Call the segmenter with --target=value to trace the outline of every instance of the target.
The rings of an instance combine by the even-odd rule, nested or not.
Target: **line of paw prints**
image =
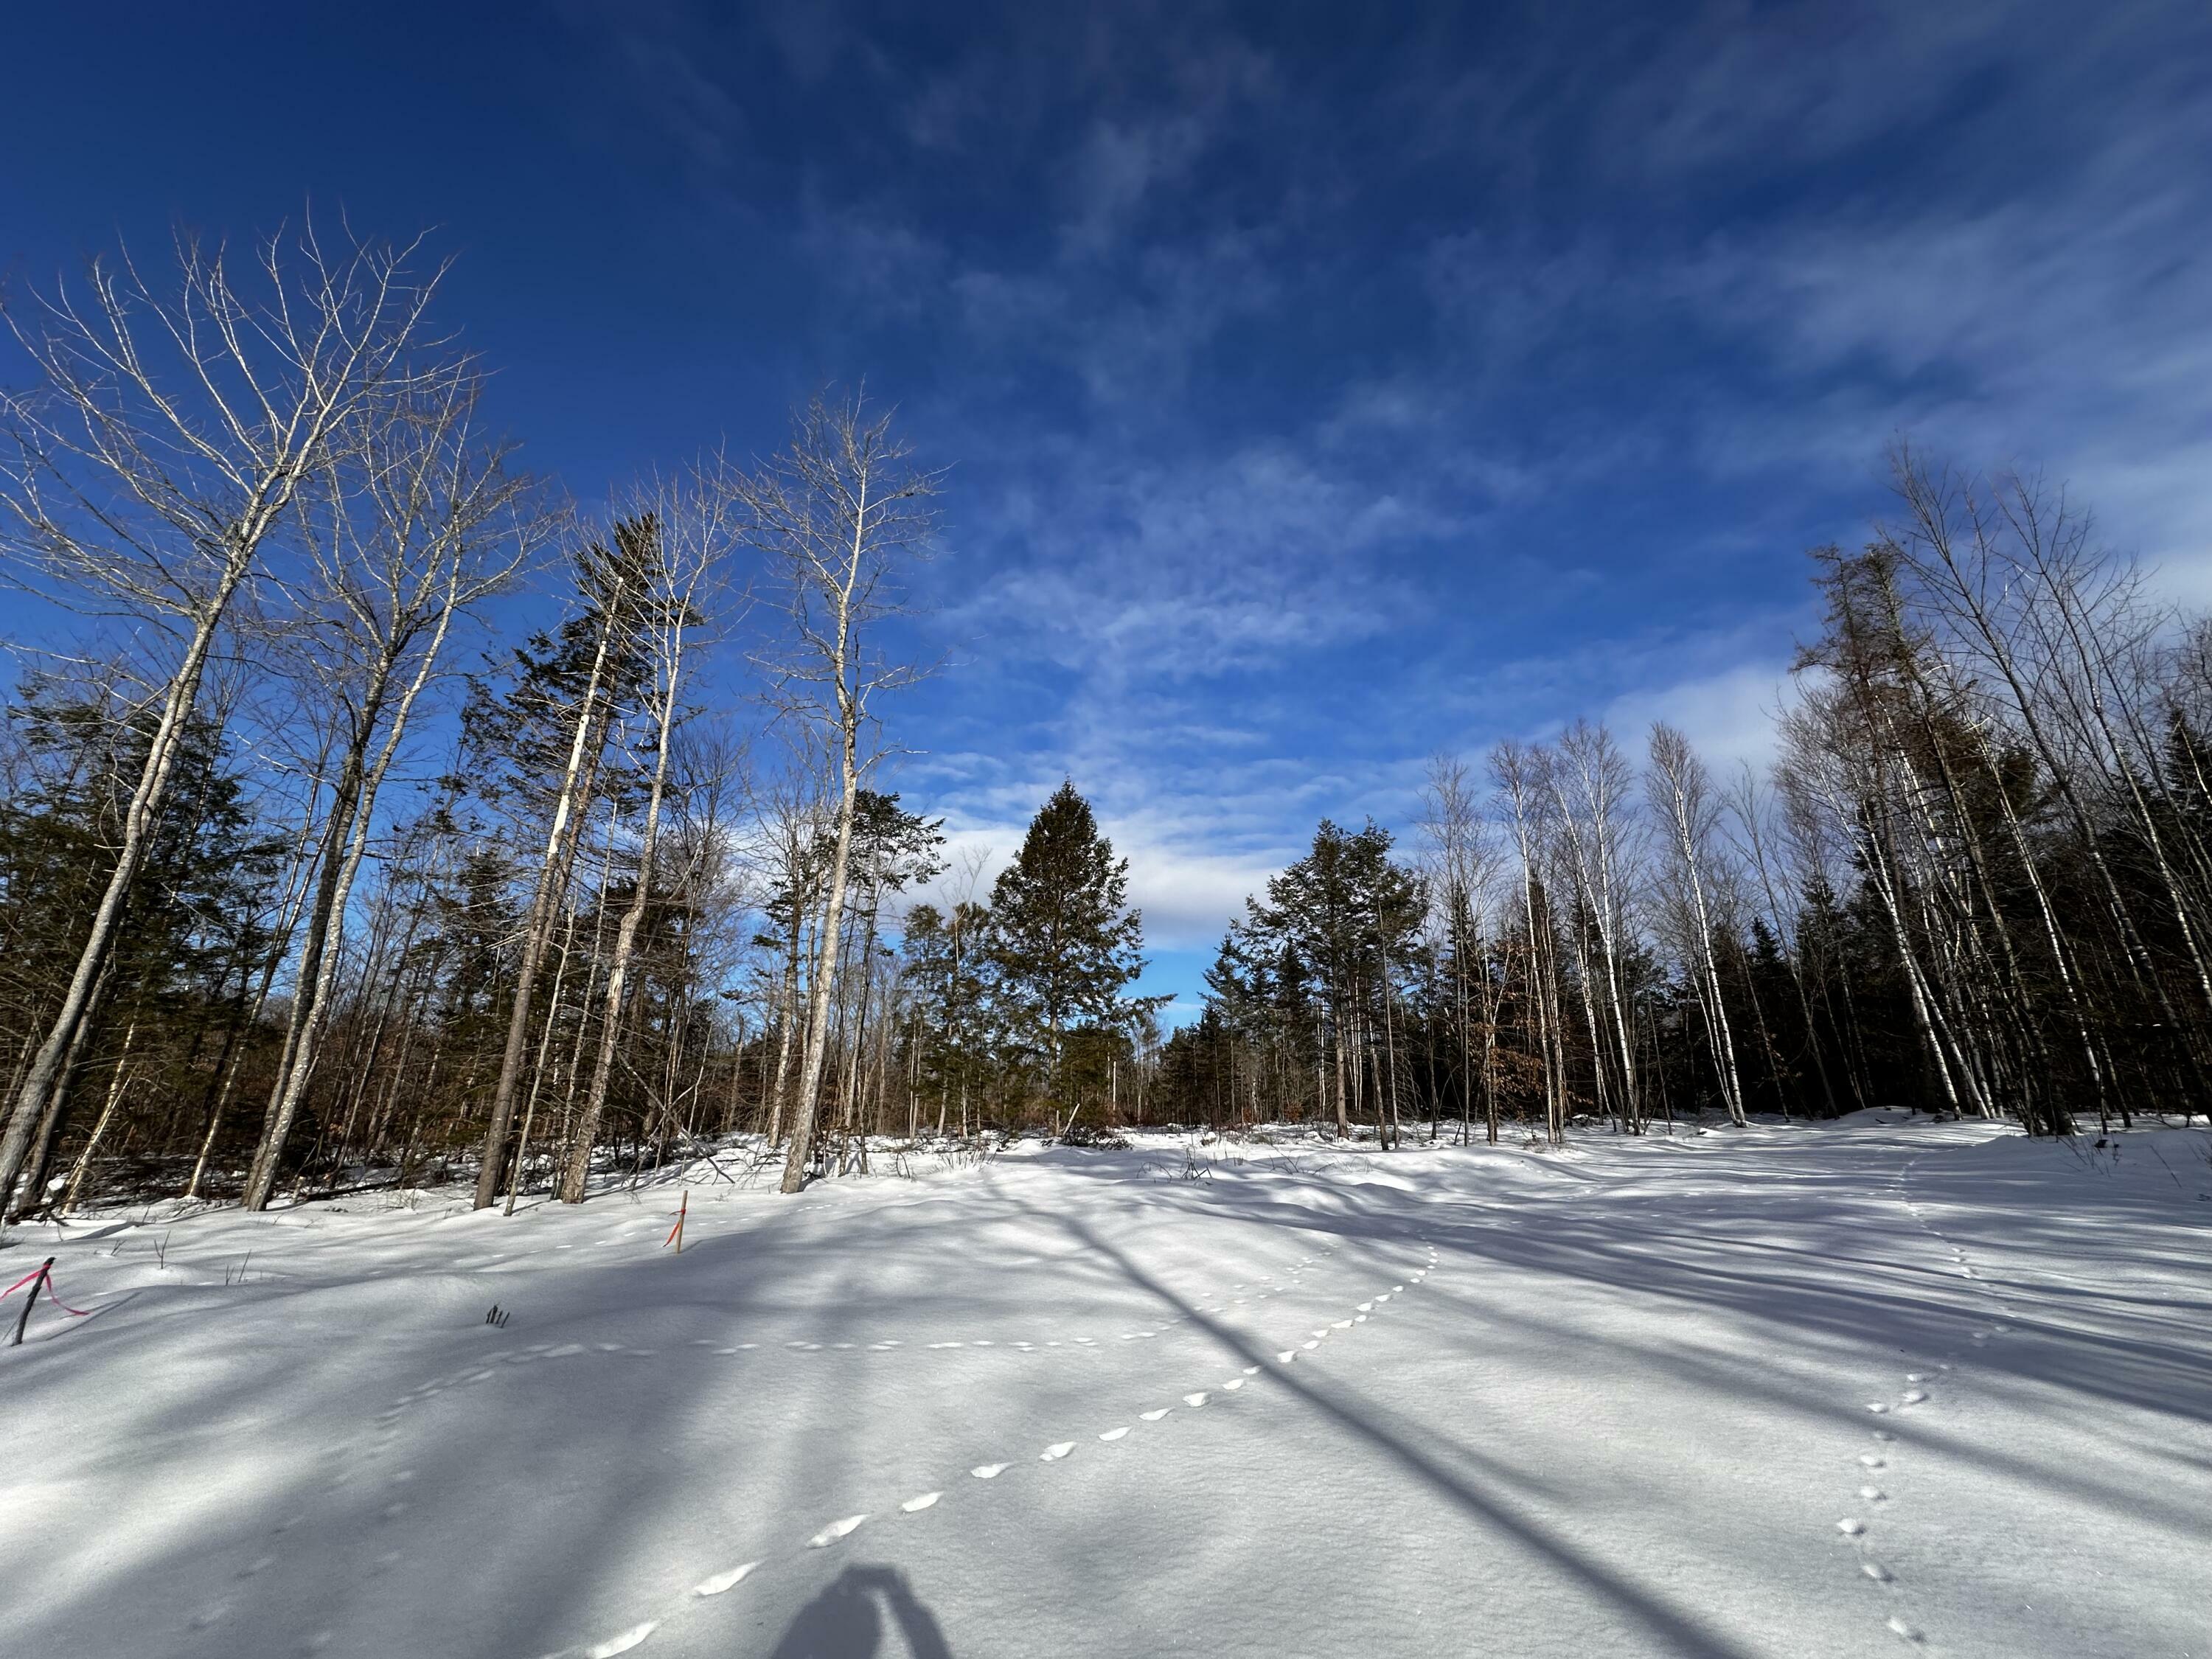
[[[649,1358],[657,1351],[611,1343],[571,1343],[501,1351],[419,1384],[371,1419],[367,1454],[371,1459],[394,1448],[409,1410],[450,1389],[482,1384],[500,1375],[502,1368],[592,1353]],[[1275,1365],[1287,1366],[1317,1352],[1329,1340],[1367,1322],[1392,1301],[1425,1281],[1437,1266],[1437,1252],[1424,1241],[1425,1260],[1405,1279],[1352,1306],[1345,1316],[1313,1328],[1305,1339],[1273,1354]],[[359,1437],[327,1453],[331,1463],[325,1492],[336,1495],[356,1486],[364,1476],[377,1484],[375,1517],[380,1525],[400,1522],[410,1510],[407,1492],[415,1472],[405,1468],[381,1476],[350,1466],[364,1452]],[[1180,1410],[1194,1412],[1232,1400],[1267,1368],[1251,1364],[1213,1388],[1182,1394],[1176,1405],[1156,1406],[1094,1434],[1097,1444],[1117,1445]],[[678,1610],[673,1608],[594,1642],[560,1650],[548,1659],[612,1659],[641,1645]],[[753,1559],[713,1574],[695,1585],[682,1605],[730,1592],[768,1564]],[[308,1517],[302,1512],[289,1515],[270,1530],[273,1548],[257,1554],[234,1575],[240,1581],[254,1579],[278,1565],[282,1540]],[[833,1520],[805,1538],[802,1549],[821,1549],[837,1545],[879,1516],[866,1510]],[[883,1516],[918,1516],[937,1509],[948,1492],[941,1487],[909,1496]],[[1123,1340],[1136,1340],[1208,1313],[1222,1313],[1250,1299],[1231,1297],[1214,1306],[1198,1306],[1150,1330],[1126,1334]],[[232,1611],[227,1598],[204,1604],[189,1620],[190,1629],[204,1632],[221,1624]],[[1046,1467],[1073,1458],[1083,1443],[1071,1439],[1046,1445],[1034,1461]],[[973,1480],[994,1483],[1018,1464],[1002,1461],[974,1466],[965,1473]],[[397,1548],[374,1552],[368,1572],[380,1577],[397,1568],[404,1557]],[[321,1629],[305,1635],[295,1650],[304,1656],[319,1653],[333,1639],[334,1632]],[[1294,1264],[1284,1279],[1318,1264],[1319,1256],[1309,1256]],[[1064,1345],[1009,1343],[1004,1346],[1018,1350]],[[1096,1346],[1096,1339],[1070,1339],[1067,1346]],[[836,1348],[855,1345],[793,1345],[793,1348]],[[750,1344],[716,1349],[732,1354],[755,1346]],[[1293,1287],[1269,1280],[1269,1295]],[[870,1345],[884,1351],[900,1344]],[[1250,1290],[1253,1280],[1231,1288]],[[969,1347],[995,1346],[971,1340]]]

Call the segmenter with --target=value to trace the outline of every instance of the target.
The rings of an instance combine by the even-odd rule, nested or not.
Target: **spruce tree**
[[[988,1061],[988,1041],[977,1014],[988,988],[980,942],[988,933],[989,915],[983,904],[959,901],[943,912],[927,902],[913,905],[902,922],[902,950],[921,1008],[921,1028],[917,1033],[921,1071],[937,1099],[936,1133],[945,1134],[957,1097],[961,1134],[967,1133],[970,1091],[984,1079],[978,1062]]]
[[[269,925],[279,847],[262,834],[216,720],[196,714],[179,739],[164,811],[154,824],[114,941],[63,1072],[27,1140],[20,1208],[29,1210],[40,1196],[46,1166],[68,1130],[73,1087],[90,1067],[110,1064],[115,1033],[136,1034],[132,1070],[177,1098],[204,1074],[220,1075],[247,1024],[247,985],[277,943]],[[30,679],[8,713],[24,767],[11,794],[0,800],[0,1039],[19,1055],[61,1000],[129,799],[130,783],[154,737],[152,716],[108,696],[76,696],[56,683]]]
[[[1091,807],[1066,781],[1038,811],[1013,862],[1000,874],[992,892],[990,951],[1001,1011],[1018,1043],[1038,1057],[1048,1092],[1058,1089],[1066,1032],[1075,1024],[1118,1030],[1138,1007],[1120,994],[1142,972],[1140,915],[1127,905],[1127,864],[1099,831]]]

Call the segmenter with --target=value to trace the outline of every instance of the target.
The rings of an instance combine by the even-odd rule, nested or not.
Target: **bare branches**
[[[43,377],[36,392],[8,399],[4,413],[14,450],[0,483],[5,550],[55,597],[173,627],[179,652],[160,672],[163,702],[121,829],[115,864],[61,1004],[21,1082],[0,1140],[0,1206],[14,1185],[34,1124],[51,1100],[73,1037],[90,1004],[195,708],[217,632],[245,586],[264,570],[264,544],[293,510],[306,480],[361,444],[383,410],[416,383],[416,354],[433,346],[423,320],[438,276],[410,274],[407,251],[354,242],[337,258],[326,257],[310,226],[295,245],[273,239],[262,248],[255,295],[233,287],[222,252],[179,238],[174,284],[157,292],[124,254],[92,267],[83,307],[65,287],[31,311],[12,306],[6,319]]]
[[[861,749],[874,694],[912,684],[923,672],[884,653],[875,627],[898,607],[897,576],[908,562],[927,556],[935,520],[923,503],[936,492],[938,476],[908,466],[909,447],[891,436],[890,414],[869,420],[860,397],[835,404],[818,395],[794,416],[793,440],[785,450],[732,483],[750,517],[747,538],[767,556],[779,585],[791,632],[757,659],[783,711],[799,719],[805,739],[835,755],[839,788],[835,848],[826,880],[805,1042],[783,1190],[795,1193],[805,1179],[827,1042],[860,782],[875,757]]]
[[[273,236],[257,249],[246,287],[234,283],[226,250],[179,234],[173,279],[158,285],[124,252],[94,260],[79,284],[6,304],[6,323],[41,375],[37,389],[7,398],[9,550],[58,601],[199,618],[227,604],[239,575],[313,472],[363,442],[370,406],[457,372],[424,325],[441,270],[412,270],[413,248],[353,241],[331,256],[308,225],[296,239]]]
[[[815,725],[859,732],[874,693],[912,684],[928,671],[885,654],[872,626],[903,609],[897,576],[907,565],[928,557],[937,519],[925,504],[937,491],[942,474],[911,467],[912,447],[891,434],[891,412],[871,418],[860,398],[836,403],[819,394],[793,415],[793,434],[787,447],[748,472],[731,471],[728,485],[749,517],[745,538],[762,552],[790,626],[787,634],[755,655],[779,706]]]
[[[1716,922],[1711,898],[1719,811],[1707,772],[1681,732],[1662,722],[1655,722],[1650,735],[1646,791],[1654,814],[1664,827],[1673,881],[1671,896],[1687,939],[1700,1002],[1705,1016],[1724,1106],[1736,1124],[1746,1122],[1743,1097],[1715,945]]]
[[[693,634],[704,622],[708,594],[721,580],[738,529],[733,495],[714,475],[674,484],[658,483],[634,496],[629,519],[653,526],[641,609],[653,677],[646,714],[654,755],[643,825],[637,842],[632,900],[622,917],[607,976],[599,1044],[591,1082],[568,1153],[559,1194],[568,1202],[582,1201],[598,1128],[613,1071],[637,939],[651,904],[678,726],[696,658],[690,652]]]
[[[442,666],[444,647],[456,618],[503,587],[542,546],[550,526],[532,481],[507,471],[504,447],[479,441],[472,427],[480,378],[465,364],[420,376],[363,410],[354,444],[315,471],[301,514],[311,574],[306,663],[337,711],[344,737],[286,1041],[246,1194],[247,1207],[264,1207],[273,1191],[277,1165],[315,1065],[324,1022],[332,1001],[349,898],[368,844],[382,787],[404,744],[420,696]]]

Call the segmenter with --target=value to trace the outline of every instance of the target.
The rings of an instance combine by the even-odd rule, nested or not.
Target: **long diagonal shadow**
[[[1665,1641],[1674,1651],[1709,1659],[1761,1659],[1761,1656],[1700,1627],[1689,1616],[1584,1556],[1537,1521],[1510,1510],[1504,1503],[1471,1486],[1407,1437],[1381,1426],[1372,1412],[1363,1413],[1332,1397],[1289,1368],[1273,1364],[1242,1335],[1183,1303],[1121,1251],[1074,1217],[1030,1210],[1031,1214],[1056,1223],[1120,1269],[1131,1283],[1185,1316],[1225,1347],[1250,1363],[1267,1366],[1268,1374],[1314,1408],[1379,1450],[1465,1511],[1512,1538],[1529,1552],[1563,1571]]]
[[[1334,1212],[1310,1209],[1310,1225],[1368,1243],[1412,1241],[1419,1231],[1468,1260],[1515,1271],[1535,1270],[1615,1291],[1630,1286],[1643,1298],[1788,1324],[1800,1337],[1861,1341],[1872,1322],[1933,1344],[1962,1317],[1983,1318],[1972,1288],[1914,1261],[1833,1252],[1875,1272],[1846,1285],[1799,1273],[1744,1272],[1741,1238],[1722,1239],[1680,1220],[1638,1224],[1634,1237],[1601,1236],[1595,1217],[1552,1212],[1541,1232],[1474,1218],[1462,1203],[1445,1205],[1415,1224],[1360,1191],[1337,1192]],[[2212,1366],[2201,1346],[2069,1327],[2045,1318],[2032,1300],[2039,1287],[2006,1314],[2014,1331],[2038,1338],[2032,1363],[1978,1352],[1986,1385],[2066,1388],[2083,1396],[2088,1422],[2105,1422],[2116,1403],[2180,1420],[2187,1431],[2212,1418]],[[2185,1535],[2200,1528],[2197,1512],[2137,1487],[2125,1489],[2062,1465],[1892,1418],[1893,1431],[2025,1487],[2063,1491],[2115,1512],[2151,1518]],[[1867,1172],[1845,1170],[1798,1181],[1790,1224],[1813,1237],[1832,1237],[1880,1194],[1864,1190]],[[1763,1255],[1795,1263],[1822,1260],[1819,1245],[1760,1243]],[[1776,1408],[1807,1414],[1809,1403],[1802,1395],[1770,1388],[1762,1396]],[[2186,1468],[2209,1466],[2167,1449],[2150,1454]],[[1706,1383],[1678,1355],[1661,1361],[1690,1380]],[[2067,1229],[2045,1227],[2037,1237],[2063,1244]],[[2025,1228],[2037,1218],[2015,1209],[2008,1218]],[[1740,1393],[1758,1387],[1736,1376],[1728,1386]],[[1208,1194],[1207,1212],[1223,1213],[1219,1196]],[[1455,1462],[1482,1461],[1461,1446]],[[1617,1231],[1620,1217],[1601,1218]],[[2131,1328],[2148,1322],[2131,1315]]]

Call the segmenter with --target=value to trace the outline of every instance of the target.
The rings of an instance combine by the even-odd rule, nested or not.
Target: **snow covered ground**
[[[794,1200],[697,1176],[682,1255],[661,1249],[677,1188],[473,1216],[441,1194],[399,1209],[381,1195],[270,1214],[26,1229],[0,1257],[5,1283],[52,1249],[67,1317],[42,1304],[22,1349],[0,1351],[0,1652],[10,1656],[732,1656],[1841,1655],[2212,1655],[2212,1136],[2136,1133],[2112,1153],[1863,1115],[1844,1126],[1580,1140],[1566,1152],[1213,1145],[1196,1180],[1177,1141],[1112,1152],[1018,1150],[988,1164],[823,1186]]]

